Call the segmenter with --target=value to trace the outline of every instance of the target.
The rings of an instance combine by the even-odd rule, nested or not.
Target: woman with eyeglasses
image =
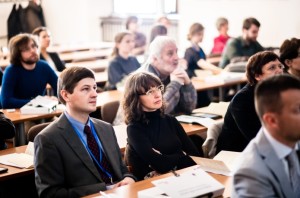
[[[258,52],[249,58],[246,68],[246,74],[248,83],[234,96],[229,105],[226,114],[225,114],[223,127],[217,142],[217,152],[222,150],[233,151],[241,152],[256,135],[261,127],[261,123],[257,115],[255,110],[254,97],[254,91],[256,86],[258,82],[267,78],[271,76],[278,75],[282,74],[284,66],[282,64],[279,60],[279,57],[274,53],[270,51],[266,51],[262,52]]]
[[[191,141],[178,121],[172,116],[164,114],[164,102],[162,97],[164,86],[158,77],[148,72],[134,72],[128,78],[125,87],[123,102],[123,107],[125,115],[125,121],[127,125],[128,145],[126,149],[126,161],[132,168],[132,173],[140,180],[144,179],[144,178],[176,169],[180,169],[191,166],[196,164],[189,155],[200,156],[198,151]]]

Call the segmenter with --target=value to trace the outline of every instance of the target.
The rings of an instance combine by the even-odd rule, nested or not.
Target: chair
[[[52,122],[48,122],[44,123],[38,124],[32,127],[28,130],[27,136],[27,140],[29,143],[29,141],[33,142],[36,135],[40,132]]]
[[[216,154],[216,146],[218,138],[221,132],[224,121],[225,120],[219,120],[221,121],[216,121],[214,124],[209,127],[208,128],[207,133],[207,137],[205,141],[202,146],[202,150],[203,150],[204,157],[211,158],[213,158]]]
[[[120,103],[119,101],[111,101],[113,102],[109,102],[105,104],[101,107],[101,119],[104,121],[112,124],[116,116]]]

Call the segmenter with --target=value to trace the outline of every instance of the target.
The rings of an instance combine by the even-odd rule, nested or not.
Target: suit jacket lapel
[[[277,156],[271,145],[265,136],[261,129],[259,133],[257,135],[257,146],[258,150],[263,157],[264,160],[266,164],[270,169],[275,178],[280,185],[281,190],[285,197],[294,197],[291,194],[293,191],[290,185],[289,179],[286,173],[285,174],[284,166],[282,162]]]
[[[65,115],[64,114],[59,118],[60,120],[58,126],[61,130],[61,134],[65,139],[66,143],[71,147],[74,152],[75,153],[76,153],[78,157],[82,162],[99,180],[100,181],[102,181],[100,175],[89,154],[79,138],[74,130],[72,126]]]
[[[121,177],[120,166],[120,165],[116,159],[118,159],[118,157],[116,154],[116,152],[111,152],[116,149],[120,150],[119,149],[121,148],[112,148],[116,145],[111,143],[111,137],[108,137],[113,135],[108,133],[112,133],[113,131],[108,129],[107,127],[103,127],[102,125],[98,124],[92,119],[92,121],[95,127],[95,129],[101,142],[103,148],[106,156],[116,176],[120,178]]]

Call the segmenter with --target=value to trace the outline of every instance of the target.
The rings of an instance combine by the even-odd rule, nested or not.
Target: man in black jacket
[[[5,142],[6,139],[13,138],[15,135],[15,127],[11,121],[7,118],[5,116],[1,111],[0,113],[0,150],[3,150],[7,148],[7,146]]]

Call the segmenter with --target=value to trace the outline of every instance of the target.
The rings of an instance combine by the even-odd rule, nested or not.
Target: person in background
[[[158,24],[158,25],[153,26],[151,30],[149,43],[150,43],[158,36],[162,36],[167,35],[167,28],[163,25]]]
[[[184,56],[184,58],[187,62],[188,63],[187,72],[190,78],[195,77],[196,75],[195,70],[197,69],[208,70],[212,72],[213,74],[217,74],[221,72],[223,70],[222,69],[206,61],[206,56],[203,50],[200,46],[199,44],[202,42],[204,33],[204,27],[199,23],[194,23],[190,28],[189,30],[188,39],[191,43],[190,47],[186,49]],[[197,93],[198,95],[197,108],[206,106],[210,104],[210,98],[208,94],[208,91],[202,91]]]
[[[190,78],[191,77],[196,76],[195,71],[196,69],[200,69],[212,71],[214,74],[218,74],[223,70],[218,67],[206,61],[206,56],[203,50],[199,45],[202,42],[204,34],[204,27],[199,23],[195,23],[193,24],[192,24],[189,30],[188,37],[187,36],[188,39],[191,43],[191,47],[187,48],[185,52],[184,58],[187,60],[188,64],[187,72]]]
[[[114,130],[110,124],[97,119],[92,118],[88,115],[96,109],[96,105],[97,97],[95,77],[92,71],[83,67],[71,67],[64,70],[60,75],[58,82],[58,95],[59,99],[66,107],[65,112],[56,120],[38,134],[34,140],[35,154],[34,159],[35,181],[39,197],[80,197],[95,193],[99,193],[100,190],[104,190],[130,184],[135,182],[135,178],[128,170],[122,160],[120,149],[118,145]]]
[[[180,123],[173,117],[164,113],[164,102],[163,98],[164,86],[157,76],[148,72],[136,72],[131,74],[126,82],[123,100],[123,106],[125,114],[125,121],[127,125],[128,145],[126,149],[126,161],[132,169],[132,172],[139,180],[143,180],[145,176],[155,175],[168,172],[172,170],[185,168],[196,164],[189,155],[200,156],[199,152],[188,137]]]
[[[231,197],[235,198],[246,197],[278,197],[295,198],[300,197],[300,190],[299,186],[300,176],[299,158],[300,138],[300,115],[299,111],[300,101],[300,79],[294,76],[285,74],[284,75],[274,76],[260,82],[258,84],[255,91],[255,108],[261,122],[262,126],[255,138],[248,145],[241,155],[237,169],[234,173],[233,178],[232,193]]]
[[[6,118],[3,112],[0,111],[0,150],[3,150],[7,148],[7,146],[5,142],[6,139],[9,139],[14,137],[16,132],[14,124],[12,123],[10,119]]]
[[[197,93],[192,83],[185,70],[179,64],[179,59],[177,53],[177,48],[175,40],[167,36],[157,36],[154,40],[149,47],[149,56],[145,64],[140,67],[137,71],[147,71],[154,74],[159,77],[165,86],[165,90],[163,94],[163,98],[166,102],[165,113],[170,114],[183,113],[190,114],[194,108],[195,109],[197,101]],[[124,115],[121,107],[120,109],[119,107],[117,115],[112,125],[119,125],[124,123]]]
[[[44,96],[46,93],[46,85],[49,83],[53,90],[57,90],[57,76],[53,69],[48,65],[48,63],[42,60],[39,60],[38,45],[34,35],[28,34],[18,34],[12,38],[9,42],[10,56],[10,60],[11,64],[5,69],[2,81],[1,97],[2,107],[5,108],[19,108],[26,104],[32,99],[39,95]]]
[[[228,32],[229,26],[227,18],[221,17],[217,19],[216,23],[216,27],[219,33],[219,36],[214,38],[214,44],[211,53],[211,55],[221,55],[226,44],[230,37],[228,34]]]
[[[287,72],[300,78],[300,39],[294,38],[290,39],[286,39],[282,44],[280,48],[280,59],[281,61],[284,65]]]
[[[226,113],[224,119],[224,123],[220,134],[217,143],[217,153],[222,150],[242,152],[248,144],[256,135],[261,126],[260,121],[255,111],[254,100],[254,91],[257,84],[260,81],[271,76],[282,74],[284,66],[282,64],[279,60],[279,57],[274,53],[270,51],[264,51],[255,54],[248,59],[246,74],[248,83],[234,96],[229,105]]]
[[[248,60],[248,58],[256,53],[264,50],[264,49],[257,40],[258,35],[260,26],[260,24],[258,20],[254,18],[246,18],[243,23],[242,32],[242,36],[235,38],[231,38],[226,44],[225,48],[224,48],[221,60],[219,64],[219,67],[223,68],[229,64],[229,63],[240,62],[244,62]]]
[[[196,91],[189,77],[184,68],[179,65],[179,58],[177,52],[178,49],[175,40],[167,36],[157,36],[154,40],[149,47],[149,56],[146,63],[137,71],[147,71],[153,73],[160,78],[164,85],[166,89],[163,95],[164,100],[167,102],[165,111],[167,114],[172,113],[170,114],[180,113],[178,112],[190,114],[196,105],[197,99]]]
[[[145,51],[146,47],[146,36],[142,33],[138,31],[139,27],[138,22],[138,18],[135,16],[131,16],[127,18],[126,25],[126,29],[134,35],[134,42],[135,42],[133,51],[132,52],[133,55],[143,55]]]
[[[125,78],[126,78],[128,74],[136,70],[140,67],[140,63],[138,61],[134,56],[130,56],[131,53],[134,47],[134,36],[129,32],[120,32],[122,33],[118,33],[115,37],[115,46],[112,54],[113,58],[110,62],[108,68],[108,84],[106,85],[106,89],[111,90],[111,89],[115,89],[119,86],[123,86]]]
[[[163,16],[158,17],[157,22],[158,25],[162,25],[166,27],[168,29],[170,29],[171,25],[171,21],[170,20],[166,15],[161,15]]]
[[[47,50],[48,48],[51,44],[51,34],[49,30],[45,27],[39,27],[33,30],[32,34],[38,36],[38,38],[40,46],[40,59],[47,61],[52,68],[53,69],[60,72],[64,70],[66,67],[65,68],[65,63],[60,59],[58,54],[55,52],[48,52]]]

